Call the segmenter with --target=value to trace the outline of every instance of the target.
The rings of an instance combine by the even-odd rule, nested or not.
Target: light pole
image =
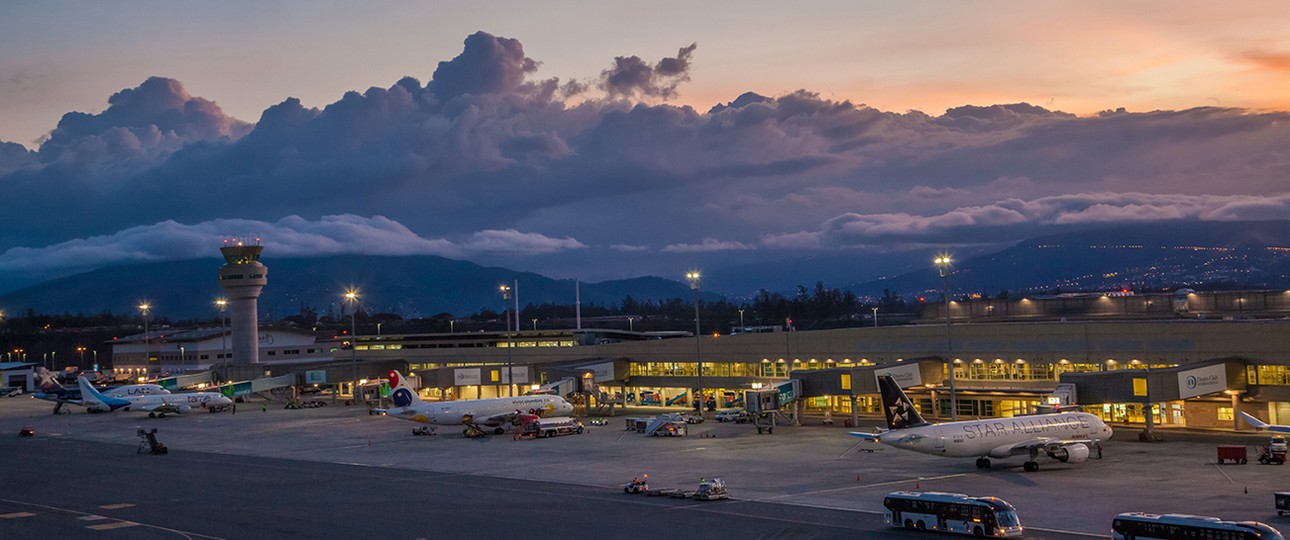
[[[225,324],[226,320],[225,313],[228,306],[228,300],[222,297],[215,300],[215,304],[220,314],[221,324],[221,350],[220,357],[225,359],[227,363],[226,328]]]
[[[946,344],[950,389],[951,421],[957,421],[957,407],[955,377],[955,371],[952,342],[952,324],[950,314],[950,301],[948,293],[948,277],[951,270],[952,258],[947,254],[942,254],[934,259],[934,263],[938,269],[939,274],[943,281],[943,292],[946,327]]]
[[[455,333],[455,319],[452,319],[449,321],[450,325],[450,334]]]
[[[381,335],[381,327],[382,323],[378,322],[376,326],[377,334],[378,339]]]
[[[351,329],[350,342],[351,348],[352,380],[352,387],[351,394],[355,404],[357,404],[358,398],[358,375],[356,353],[356,319],[358,300],[358,290],[351,289],[346,291],[344,296],[345,302],[351,304]]]
[[[80,367],[84,367],[84,353],[86,348],[82,346],[78,346],[75,350],[78,352],[79,358],[78,362]]]
[[[535,332],[537,329],[537,323],[538,319],[537,318],[533,318],[532,320],[531,318],[532,323],[532,327]]]
[[[634,331],[634,316],[628,316],[627,319],[629,323],[629,331]]]
[[[877,308],[876,306],[872,308],[873,316],[873,326],[876,327],[878,326],[878,306]]]
[[[745,310],[744,309],[740,309],[738,310],[740,317],[740,333],[744,333],[745,326],[744,319],[744,314]]]
[[[699,307],[699,297],[698,293],[701,278],[701,274],[697,270],[693,270],[686,273],[685,276],[692,290],[694,300],[695,318],[696,358],[698,368],[697,371],[697,382],[698,390],[697,403],[700,416],[704,416],[705,410],[703,380],[703,371],[701,355],[701,341]]]
[[[186,351],[185,347],[181,345],[179,348],[179,372],[180,374],[184,373],[185,369],[185,355]]]
[[[138,307],[141,311],[144,322],[145,337],[144,364],[145,373],[150,372],[150,340],[148,327],[150,310],[151,306],[145,302],[139,305]]]
[[[499,290],[502,294],[504,303],[504,310],[503,314],[506,321],[507,359],[507,378],[508,396],[512,396],[511,378],[513,373],[512,368],[512,347],[510,324],[510,318],[507,312],[509,305],[510,293],[513,289],[508,285],[503,284],[499,286]],[[518,327],[518,317],[516,321]]]

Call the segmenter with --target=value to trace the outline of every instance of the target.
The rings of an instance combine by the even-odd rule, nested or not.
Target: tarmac
[[[1103,457],[1075,465],[1041,458],[1039,472],[1022,472],[1022,458],[995,460],[992,470],[976,470],[972,459],[939,458],[900,450],[850,437],[838,416],[834,425],[821,425],[819,418],[805,418],[802,426],[777,425],[773,435],[758,435],[754,425],[708,422],[690,425],[688,437],[651,437],[624,429],[626,414],[607,418],[607,426],[588,426],[584,434],[545,439],[517,439],[510,434],[470,440],[453,426],[440,426],[436,436],[412,436],[413,423],[369,413],[364,407],[338,405],[289,411],[278,404],[243,403],[233,412],[149,418],[141,413],[86,414],[74,406],[73,413],[53,415],[50,403],[24,396],[0,399],[0,437],[17,437],[21,428],[35,429],[36,436],[138,447],[138,429],[157,429],[157,438],[173,450],[424,471],[505,479],[542,481],[617,491],[630,479],[647,475],[651,488],[695,489],[702,478],[724,478],[734,500],[881,515],[883,495],[896,490],[940,491],[999,496],[1015,506],[1030,537],[1108,537],[1111,519],[1119,512],[1184,513],[1263,522],[1290,532],[1290,519],[1277,516],[1272,493],[1290,490],[1290,466],[1259,465],[1256,445],[1267,441],[1267,434],[1160,428],[1163,442],[1139,442],[1140,427],[1115,426],[1115,437],[1103,444]],[[1249,464],[1216,464],[1216,445],[1249,444]],[[882,420],[864,416],[856,429],[870,430]]]

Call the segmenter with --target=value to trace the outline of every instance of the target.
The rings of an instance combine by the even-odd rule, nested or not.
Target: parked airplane
[[[1290,432],[1290,426],[1282,425],[1275,425],[1266,423],[1244,412],[1238,412],[1238,413],[1246,422],[1257,430],[1266,430],[1274,432]]]
[[[57,383],[47,370],[41,366],[36,373],[38,391],[31,394],[36,398],[56,403],[54,412],[59,413],[64,405],[85,406],[79,384],[73,387],[65,387]],[[122,398],[137,395],[169,394],[171,392],[158,384],[137,384],[104,388],[99,391],[103,394],[112,397]]]
[[[372,410],[377,414],[383,414],[428,425],[465,425],[468,433],[482,425],[491,428],[494,434],[503,434],[507,424],[519,425],[524,415],[555,416],[566,416],[572,414],[573,406],[560,395],[536,395],[438,402],[427,402],[420,399],[416,392],[398,371],[391,371],[388,375],[392,389],[393,408]]]
[[[222,410],[232,405],[232,400],[219,392],[206,392],[148,395],[135,395],[123,397],[113,397],[105,395],[93,387],[84,376],[77,378],[81,388],[83,405],[91,412],[108,412],[118,410],[148,412],[150,417],[163,416],[169,413],[182,414],[191,412],[195,409],[203,409],[213,412]]]
[[[950,457],[977,457],[977,468],[990,468],[990,458],[1004,458],[1017,455],[1029,455],[1023,467],[1027,471],[1038,471],[1039,465],[1035,460],[1041,452],[1058,461],[1078,463],[1087,460],[1091,449],[1099,446],[1101,441],[1111,438],[1113,432],[1100,418],[1088,413],[1072,412],[931,424],[925,421],[893,378],[887,374],[878,380],[889,430],[876,433],[850,432],[855,436],[905,449],[928,454]]]

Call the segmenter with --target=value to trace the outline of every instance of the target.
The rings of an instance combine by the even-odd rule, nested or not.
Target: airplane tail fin
[[[394,406],[399,407],[406,407],[418,402],[422,401],[417,394],[416,390],[411,387],[407,379],[401,375],[398,371],[392,370],[388,373],[391,389],[391,395]]]
[[[1263,422],[1255,417],[1244,412],[1238,411],[1238,413],[1249,425],[1257,430],[1263,430],[1268,428],[1269,424]]]
[[[46,368],[42,366],[37,368],[35,373],[37,381],[36,385],[39,390],[48,394],[53,394],[61,396],[66,394],[66,390],[59,384],[55,381],[53,377]]]
[[[111,410],[115,410],[129,405],[130,401],[124,399],[111,397],[106,396],[93,387],[85,376],[79,376],[77,380],[82,394],[82,401],[87,404],[95,402]]]
[[[928,424],[918,412],[911,401],[890,375],[884,375],[877,380],[882,399],[887,421],[888,429],[894,430]]]

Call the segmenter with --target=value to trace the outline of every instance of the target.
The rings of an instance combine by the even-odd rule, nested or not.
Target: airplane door
[[[945,452],[945,438],[940,428],[933,428],[933,437],[934,449],[937,451]]]

